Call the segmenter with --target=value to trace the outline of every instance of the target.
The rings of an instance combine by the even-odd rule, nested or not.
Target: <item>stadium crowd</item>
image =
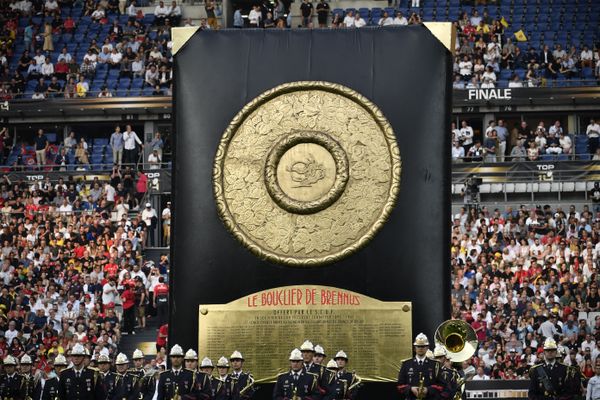
[[[71,177],[53,182],[48,178],[35,182],[13,182],[5,175],[0,180],[0,258],[0,357],[13,356],[20,360],[29,357],[35,367],[41,370],[59,355],[67,355],[74,346],[81,345],[93,360],[101,356],[113,357],[118,353],[121,337],[146,328],[146,316],[157,316],[165,323],[167,313],[159,303],[166,299],[165,281],[168,271],[168,257],[163,257],[159,265],[146,261],[142,253],[147,241],[150,220],[157,217],[149,202],[143,210],[128,207],[127,198],[132,195],[134,181],[114,176],[96,177],[91,181],[76,181]],[[162,288],[161,295],[155,296],[156,287]]]
[[[524,119],[510,128],[503,119],[489,121],[488,126],[482,134],[482,138],[476,137],[474,129],[470,126],[466,120],[462,120],[459,128],[455,122],[451,122],[452,148],[452,156],[453,162],[471,161],[475,162],[534,161],[543,160],[549,157],[555,157],[559,160],[567,160],[577,154],[580,159],[600,160],[600,126],[593,117],[586,128],[584,135],[573,135],[568,133],[559,120],[554,121],[548,127],[543,120],[539,121],[535,127],[531,126]]]
[[[463,208],[454,216],[451,230],[452,305],[453,317],[465,320],[475,329],[480,346],[470,365],[463,365],[471,370],[474,379],[526,379],[529,368],[542,360],[544,339],[553,337],[559,345],[559,352],[567,365],[577,365],[586,378],[593,377],[595,361],[600,353],[600,294],[597,269],[600,256],[600,203],[594,202],[592,210],[589,205],[577,210],[575,206],[553,208],[547,205],[529,208],[523,205],[516,209]],[[596,184],[594,198],[600,198],[600,185]]]

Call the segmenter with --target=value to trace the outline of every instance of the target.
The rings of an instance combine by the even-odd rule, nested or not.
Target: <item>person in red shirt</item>
[[[478,339],[481,344],[486,338],[486,323],[487,322],[483,321],[483,317],[481,313],[479,313],[476,320],[471,323],[471,327],[474,329]]]
[[[70,16],[65,19],[63,26],[66,33],[72,33],[75,27],[75,22]]]
[[[109,262],[104,266],[104,271],[107,277],[116,276],[117,276],[118,272],[118,265],[114,262],[114,258],[111,258]]]
[[[156,345],[157,353],[160,353],[161,348],[166,348],[168,339],[168,324],[165,324],[159,327],[157,338],[156,341]]]
[[[123,302],[122,306],[124,311],[124,315],[123,317],[124,321],[123,334],[135,334],[134,328],[135,322],[135,295],[129,284],[126,284],[123,292],[121,296]]]
[[[168,297],[169,289],[168,285],[164,283],[164,277],[160,276],[158,280],[160,282],[154,287],[153,306],[156,307],[159,326],[167,323],[168,317]]]
[[[66,77],[69,71],[69,67],[67,63],[66,63],[64,59],[60,59],[55,65],[54,67],[55,75],[58,79],[62,80],[66,80]]]

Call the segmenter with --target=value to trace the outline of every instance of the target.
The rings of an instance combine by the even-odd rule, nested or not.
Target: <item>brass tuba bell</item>
[[[466,360],[473,356],[476,351],[478,346],[478,342],[476,334],[474,330],[467,322],[460,320],[447,320],[437,327],[434,337],[435,343],[443,347],[447,350],[447,358],[452,362],[458,363]]]

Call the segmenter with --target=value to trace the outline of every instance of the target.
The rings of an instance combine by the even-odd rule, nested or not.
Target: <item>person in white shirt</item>
[[[587,47],[589,46],[584,46],[583,50],[582,50],[580,55],[581,65],[583,67],[592,67],[593,61],[593,52]]]
[[[182,15],[182,11],[180,6],[179,5],[178,6],[176,1],[172,1],[171,5],[168,9],[168,16],[172,23],[172,26],[179,26],[181,19]]]
[[[46,57],[45,61],[41,66],[41,74],[48,78],[52,76],[54,73],[54,65],[50,62],[50,58]]]
[[[126,131],[123,133],[124,149],[123,157],[126,164],[137,164],[137,148],[136,143],[141,146],[142,142],[137,135],[135,131],[133,131],[131,125],[126,125]]]
[[[596,123],[594,119],[590,119],[590,123],[587,127],[586,132],[587,137],[588,135],[588,150],[589,154],[595,154],[599,144],[600,132],[600,125]]]
[[[135,0],[133,0],[129,6],[127,8],[127,15],[129,18],[129,20],[135,20],[137,15],[137,11],[136,4]]]
[[[68,203],[67,199],[64,199],[62,204],[59,208],[58,210],[61,215],[67,215],[71,214],[73,209],[72,208],[71,204]]]
[[[497,79],[496,75],[493,70],[492,66],[488,66],[483,74],[481,88],[495,88],[495,84]]]
[[[97,59],[97,55],[90,50],[89,49],[85,55],[84,54],[83,60],[89,60],[91,64],[95,67],[96,67]]]
[[[485,374],[484,369],[482,366],[478,366],[480,367],[477,367],[477,373],[472,379],[473,381],[488,380],[491,378],[489,376]]]
[[[116,287],[116,283],[111,279],[103,286],[102,299],[103,306],[112,303],[114,306],[118,292]]]
[[[98,6],[91,15],[92,20],[96,21],[97,22],[104,18],[105,16],[105,12],[101,7],[99,4]]]
[[[144,63],[141,59],[139,55],[136,55],[136,59],[132,62],[131,66],[131,70],[133,74],[134,77],[143,77],[144,75]]]
[[[154,231],[155,231],[156,223],[157,222],[153,223],[153,219],[157,220],[158,217],[156,211],[151,207],[151,203],[146,203],[144,209],[141,214],[142,221],[146,224],[148,231],[148,235],[146,236],[150,238],[150,246],[154,246],[155,242]]]
[[[403,16],[402,12],[398,11],[393,21],[394,26],[395,25],[399,25],[403,26],[408,25],[408,23],[407,19]]]
[[[353,28],[355,23],[355,18],[352,10],[350,10],[344,18],[343,23],[346,28]]]
[[[108,182],[104,181],[103,191],[106,197],[106,201],[111,204],[114,203],[115,199],[116,191],[114,187]]]
[[[387,12],[384,12],[382,17],[379,21],[379,26],[389,26],[394,24],[394,20],[389,16]]]
[[[466,153],[468,151],[468,147],[469,149],[473,143],[474,132],[472,128],[468,125],[466,120],[463,120],[461,124],[460,134],[459,139]]]
[[[169,10],[168,7],[165,6],[163,0],[158,3],[160,4],[155,7],[154,13],[155,17],[154,24],[158,26],[164,26],[165,24],[165,19],[167,18]]]
[[[113,68],[119,68],[123,57],[122,53],[120,53],[115,47],[112,51],[108,60],[109,65]]]
[[[157,84],[157,80],[159,76],[159,74],[155,66],[153,65],[146,71],[145,76],[145,81],[148,85],[153,87]]]
[[[157,150],[153,150],[153,151],[148,157],[148,162],[150,165],[150,169],[153,170],[160,169],[161,160]]]
[[[464,148],[460,146],[459,142],[455,141],[453,144],[452,151],[452,158],[453,162],[462,162],[465,155]]]
[[[595,400],[600,399],[600,359],[595,361],[594,369],[595,375],[589,379],[587,386],[586,395],[586,400]]]
[[[366,24],[365,20],[361,17],[359,13],[356,13],[355,17],[354,26],[354,27],[359,28],[366,26]]]
[[[472,74],[473,65],[470,59],[469,60],[469,56],[465,55],[462,61],[459,62],[459,73],[463,78],[465,80],[469,80]]]
[[[249,26],[254,28],[258,28],[262,17],[262,15],[258,6],[254,6],[249,13],[248,18],[249,22]]]

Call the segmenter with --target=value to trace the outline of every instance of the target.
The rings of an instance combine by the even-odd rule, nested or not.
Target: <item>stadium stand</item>
[[[181,6],[157,5],[154,12],[160,14],[144,13],[135,3],[126,5],[114,1],[62,2],[54,8],[54,0],[32,4],[29,0],[14,1],[3,10],[3,30],[0,59],[2,63],[0,78],[3,82],[0,98],[7,100],[15,98],[87,97],[171,95],[170,45],[170,27],[181,23]],[[421,7],[409,8],[410,3],[400,2],[396,7],[338,8],[320,14],[318,26],[347,27],[406,25],[429,21],[452,21],[458,32],[458,50],[455,65],[455,89],[478,88],[597,86],[600,73],[600,62],[598,54],[599,24],[598,4],[594,0],[578,1],[556,0],[536,2],[505,1],[494,4],[472,6],[457,0],[421,1]],[[234,16],[234,25],[257,27],[291,26],[292,20],[287,18],[289,10],[281,9],[277,2],[246,15]],[[214,18],[202,19],[199,25],[206,30],[216,26]],[[313,26],[307,18],[305,26]]]

